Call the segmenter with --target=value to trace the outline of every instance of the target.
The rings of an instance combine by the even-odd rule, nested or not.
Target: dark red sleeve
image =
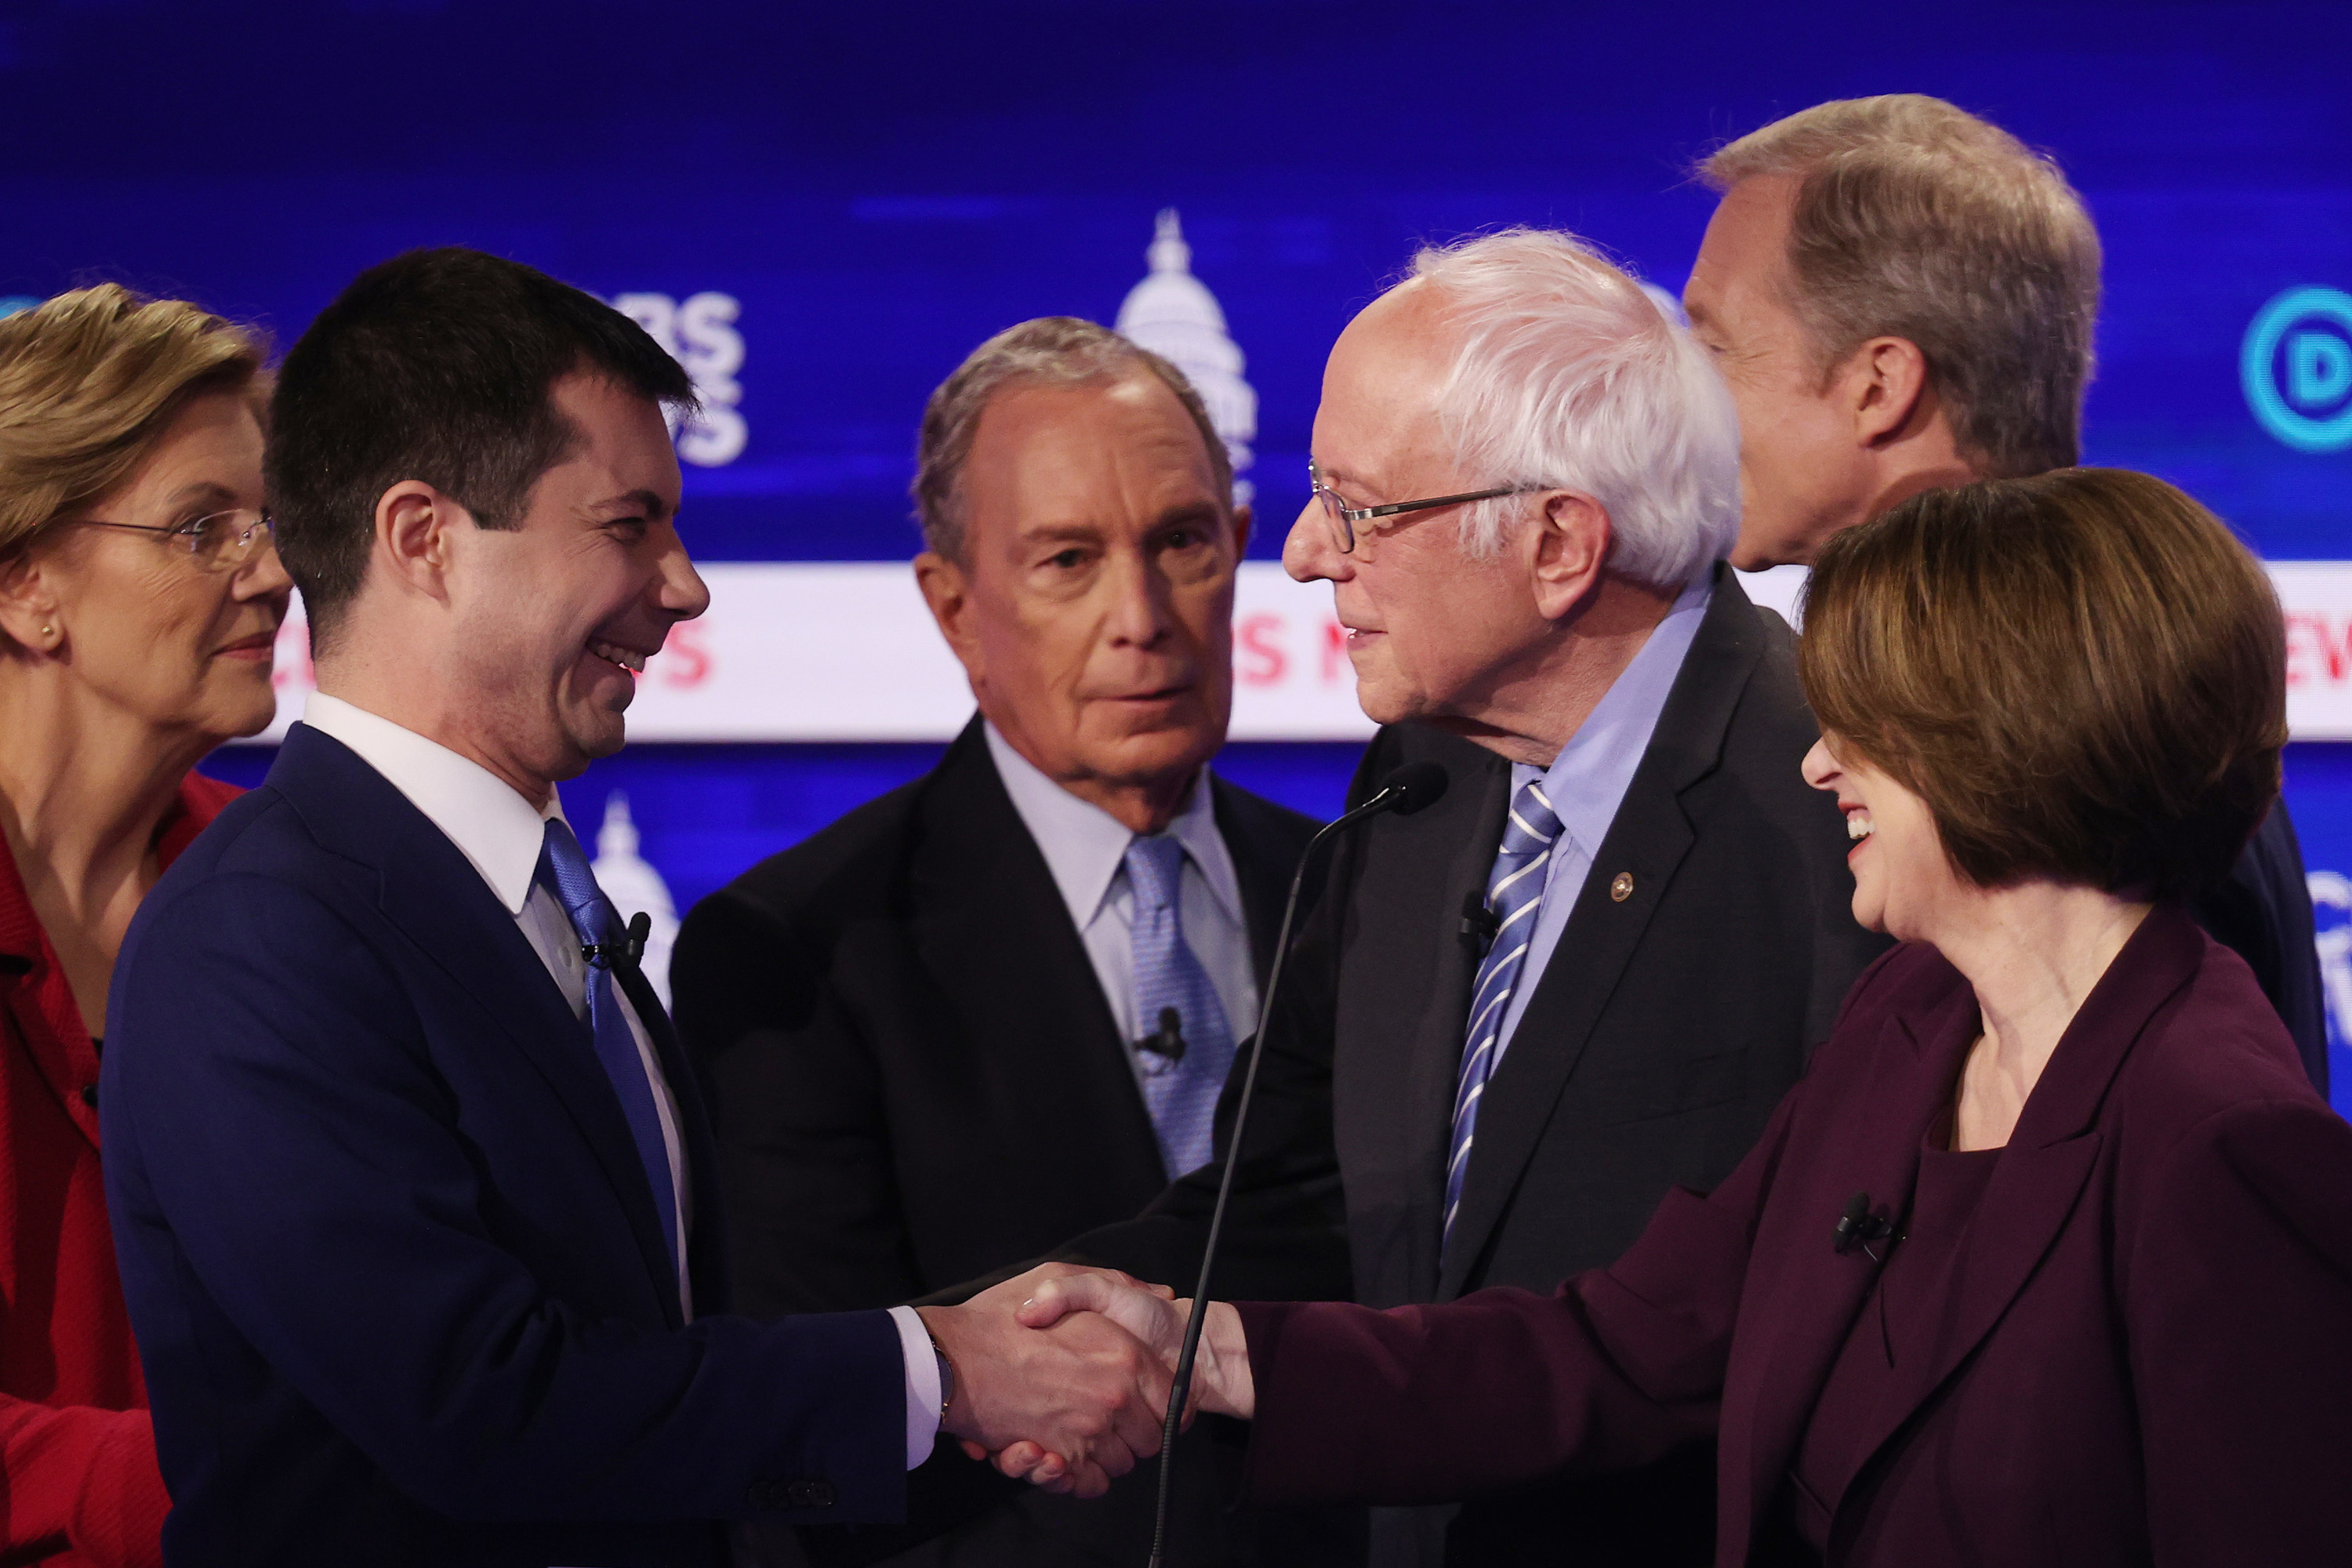
[[[10,1561],[62,1546],[95,1568],[161,1568],[160,1530],[170,1503],[157,1468],[150,1415],[144,1410],[117,1412],[80,1406],[55,1407],[0,1395],[0,1467],[5,1467],[8,1507],[0,1512],[0,1559]]]
[[[2124,1304],[2142,1422],[2151,1535],[2158,1565],[2208,1568],[2341,1561],[2352,1545],[2352,1128],[2315,1099],[2250,1101],[2205,1121],[2164,1160],[2127,1242]]]
[[[1454,1303],[1380,1310],[1342,1303],[1241,1303],[1257,1403],[1245,1484],[1250,1501],[1412,1503],[1458,1500],[1566,1470],[1605,1471],[1639,1466],[1714,1429],[1729,1343],[1756,1225],[1801,1088],[1784,1100],[1759,1145],[1713,1195],[1671,1192],[1635,1246],[1616,1265],[1573,1278],[1549,1298],[1517,1289],[1482,1290]]]

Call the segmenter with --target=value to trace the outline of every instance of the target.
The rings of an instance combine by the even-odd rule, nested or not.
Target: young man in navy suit
[[[642,331],[595,300],[521,266],[462,249],[410,253],[362,274],[289,353],[275,400],[268,481],[283,553],[310,611],[320,690],[269,773],[160,880],[122,948],[102,1082],[110,1205],[174,1509],[164,1541],[175,1564],[720,1564],[730,1520],[890,1521],[939,1431],[995,1447],[1033,1428],[1068,1435],[1089,1457],[1096,1488],[1158,1443],[1147,1354],[1115,1329],[1049,1338],[1013,1324],[1020,1279],[962,1308],[825,1313],[760,1322],[732,1315],[713,1151],[688,1063],[562,813],[554,784],[619,749],[636,672],[709,598],[675,531],[681,484],[663,412],[692,400],[685,374]]]

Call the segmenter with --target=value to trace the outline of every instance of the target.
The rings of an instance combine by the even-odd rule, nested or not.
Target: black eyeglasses
[[[274,541],[274,521],[267,512],[247,509],[236,509],[209,514],[175,525],[144,525],[90,520],[79,524],[161,534],[176,542],[203,568],[225,571],[241,566],[253,557],[256,540]]]
[[[1351,553],[1356,544],[1355,524],[1392,516],[1517,494],[1532,493],[1549,487],[1536,486],[1500,487],[1464,493],[1366,508],[1354,508],[1322,480],[1318,465],[1310,459],[1308,467],[1312,493],[1322,508],[1335,545],[1343,553]]]

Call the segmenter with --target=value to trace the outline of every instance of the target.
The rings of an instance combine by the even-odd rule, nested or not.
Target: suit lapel
[[[381,911],[426,956],[465,991],[534,1067],[568,1113],[606,1175],[670,1316],[678,1313],[677,1293],[652,1194],[619,1100],[593,1051],[590,1036],[519,927],[464,855],[388,781],[335,740],[299,724],[290,732],[267,781],[289,800],[323,847],[376,872]]]
[[[1433,762],[1451,780],[1444,797],[1423,812],[1378,817],[1332,844],[1324,899],[1313,925],[1315,950],[1298,982],[1329,986],[1330,1020],[1297,1044],[1329,1051],[1332,1139],[1344,1186],[1355,1299],[1376,1308],[1430,1301],[1437,1285],[1446,1134],[1475,956],[1461,931],[1464,895],[1481,889],[1500,836],[1507,791],[1508,765],[1482,747],[1408,723],[1383,729],[1361,759],[1348,800],[1360,805],[1400,763]]]
[[[1979,1026],[1974,996],[1958,976],[1948,997],[1917,1018],[1887,1017],[1873,1054],[1868,1092],[1834,1109],[1866,1106],[1869,1118],[1829,1128],[1801,1128],[1823,1149],[1836,1140],[1835,1167],[1796,1194],[1786,1220],[1758,1237],[1756,1268],[1742,1307],[1741,1339],[1758,1350],[1740,1353],[1725,1396],[1722,1448],[1727,1511],[1722,1521],[1723,1540],[1741,1539],[1778,1489],[1829,1375],[1882,1267],[1860,1247],[1840,1256],[1833,1248],[1833,1223],[1853,1194],[1867,1193],[1876,1214],[1904,1214],[1916,1185],[1923,1134],[1940,1114]]]
[[[1239,807],[1234,788],[1212,773],[1210,776],[1216,824],[1233,858],[1242,901],[1255,983],[1262,996],[1268,979],[1282,916],[1296,868],[1296,856],[1285,856],[1282,845],[1271,841],[1271,836],[1255,832],[1246,814]],[[1255,1030],[1255,1020],[1233,1020],[1237,1036],[1244,1038]]]
[[[977,717],[944,755],[923,806],[908,870],[912,940],[975,1047],[1018,1052],[999,1065],[998,1082],[1050,1081],[1060,1104],[1082,1104],[1098,1119],[1102,1167],[1093,1178],[1148,1193],[1164,1183],[1156,1137],[1093,963],[1043,856],[999,779]]]
[[[1475,1269],[1608,1002],[1695,836],[1677,797],[1714,769],[1739,697],[1760,656],[1762,631],[1756,613],[1727,571],[1718,566],[1712,599],[1665,702],[1647,750],[1609,827],[1559,939],[1488,1087],[1479,1110],[1476,1139],[1437,1298],[1443,1301],[1461,1292]],[[1609,890],[1619,873],[1631,873],[1633,891],[1621,902]],[[1501,832],[1498,817],[1495,837],[1485,842],[1488,865]],[[1487,864],[1475,873],[1482,888]]]
[[[1465,927],[1468,900],[1484,897],[1509,807],[1511,773],[1508,764],[1489,753],[1479,753],[1486,767],[1483,778],[1464,781],[1469,798],[1476,802],[1468,836],[1460,841],[1443,874],[1444,890],[1429,939],[1437,943],[1441,953],[1430,1010],[1423,1015],[1418,1060],[1435,1060],[1440,1067],[1421,1091],[1426,1113],[1418,1120],[1433,1134],[1435,1157],[1441,1175],[1447,1157],[1454,1106],[1470,1002],[1485,944]]]
[[[1854,1452],[1865,1459],[1893,1436],[1979,1346],[2028,1282],[2073,1214],[2102,1144],[2096,1116],[2118,1069],[2147,1023],[2194,975],[2207,941],[2184,912],[2167,905],[2149,913],[2075,1014],[2035,1086],[1969,1226],[1948,1315],[1929,1352],[1901,1370]]]

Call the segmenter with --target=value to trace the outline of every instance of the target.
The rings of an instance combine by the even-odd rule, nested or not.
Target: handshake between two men
[[[1118,1271],[1048,1263],[982,1292],[962,1307],[919,1309],[951,1373],[942,1426],[975,1459],[987,1459],[1004,1474],[1055,1492],[1099,1497],[1115,1479],[1159,1450],[1172,1379],[1192,1303]],[[1254,1388],[1240,1318],[1229,1304],[1212,1303],[1196,1360],[1186,1421],[1202,1411],[1249,1419],[1255,1410]]]

